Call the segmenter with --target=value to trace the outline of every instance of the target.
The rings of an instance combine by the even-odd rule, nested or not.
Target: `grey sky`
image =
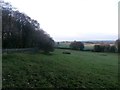
[[[116,40],[118,37],[118,1],[120,0],[3,0],[6,1],[11,2],[12,5],[22,12],[26,13],[26,14],[32,18],[37,20],[40,24],[42,29],[43,28],[54,40],[58,41],[65,40]]]

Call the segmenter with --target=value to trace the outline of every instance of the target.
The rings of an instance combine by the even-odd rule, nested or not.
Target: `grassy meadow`
[[[34,87],[41,88],[57,88],[61,87],[74,88],[117,88],[118,86],[118,55],[114,53],[105,53],[87,52],[83,51],[83,52],[80,51],[68,50],[72,53],[70,54],[63,54],[61,53],[65,50],[60,49],[56,49],[51,55],[47,55],[40,53],[17,53],[3,54],[3,58],[2,63],[3,67],[3,78],[2,76],[3,82],[3,88],[7,87],[11,87],[26,88],[24,87],[31,88],[36,88]]]

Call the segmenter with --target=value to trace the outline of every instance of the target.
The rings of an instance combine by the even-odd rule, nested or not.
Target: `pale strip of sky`
[[[6,1],[11,2],[12,5],[22,12],[26,13],[26,14],[32,18],[37,20],[40,23],[41,27],[42,28],[55,40],[98,40],[106,39],[110,40],[114,40],[118,38],[118,1],[120,0],[3,0]]]

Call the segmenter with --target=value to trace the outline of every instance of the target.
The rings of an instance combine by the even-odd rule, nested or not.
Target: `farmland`
[[[34,87],[43,88],[57,88],[61,87],[74,88],[118,88],[118,55],[115,53],[102,53],[79,51],[70,50],[68,51],[72,53],[70,55],[66,54],[62,54],[63,51],[65,51],[61,49],[57,49],[49,55],[47,55],[40,53],[17,53],[3,54],[2,67],[3,65],[3,78],[2,76],[3,84],[3,88],[10,87],[16,88],[14,87],[23,88],[36,88]]]
[[[72,42],[60,42],[58,46],[57,44],[57,47],[66,48],[70,48],[70,43]],[[84,44],[85,48],[84,50],[89,50],[87,49],[92,50],[95,44],[88,44],[86,43]]]
[[[102,43],[106,44],[110,44],[111,46],[114,45],[115,42],[113,41],[83,41],[84,45],[84,50],[93,50],[94,46],[94,45],[99,44],[104,44]],[[60,44],[56,43],[57,48],[58,47],[63,48],[70,48],[70,43],[74,41],[68,41],[64,42],[66,41],[62,41],[60,42],[58,43]]]

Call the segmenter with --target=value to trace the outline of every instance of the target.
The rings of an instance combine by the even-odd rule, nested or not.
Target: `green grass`
[[[62,54],[62,53],[64,50],[57,49],[51,54],[53,55],[46,55],[38,53],[34,54],[30,53],[20,53],[4,54],[3,57],[3,88],[6,87],[28,87],[32,88],[36,87],[43,88],[64,87],[68,87],[75,88],[75,87],[82,88],[117,88],[118,86],[118,58],[117,54],[109,53],[104,53],[86,52],[74,51],[70,50],[71,54],[70,55],[66,54]]]

